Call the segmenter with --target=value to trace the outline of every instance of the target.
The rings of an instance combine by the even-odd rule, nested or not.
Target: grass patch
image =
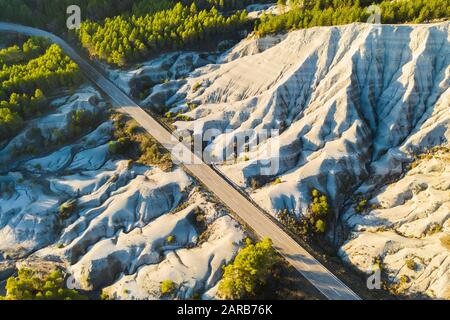
[[[143,129],[138,124],[136,121],[122,114],[115,114],[113,118],[115,125],[114,135],[115,139],[110,145],[110,152],[118,156],[122,155],[127,156],[137,163],[150,166],[157,166],[166,171],[172,170],[173,164],[169,152],[165,149],[152,137]]]

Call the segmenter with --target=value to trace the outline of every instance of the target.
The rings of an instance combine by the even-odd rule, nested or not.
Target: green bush
[[[112,299],[106,292],[102,291],[100,295],[100,299],[104,301],[112,300]]]
[[[316,221],[315,226],[315,232],[318,233],[324,233],[326,230],[326,223],[322,220],[320,219]]]
[[[61,271],[57,270],[45,275],[42,275],[30,269],[25,268],[18,270],[18,277],[11,277],[7,280],[6,289],[6,296],[0,296],[0,300],[87,300],[87,297],[81,295],[78,291],[66,288],[64,282],[64,276]]]
[[[172,244],[173,243],[176,241],[176,237],[172,235],[169,235],[166,240],[168,244]]]
[[[290,210],[285,209],[278,212],[276,216],[283,224],[285,226],[293,233],[298,236],[305,238],[309,233],[311,228],[310,225],[309,220],[304,217],[299,219],[296,217],[294,213],[289,211]]]
[[[72,139],[78,137],[83,133],[92,128],[96,125],[99,119],[99,115],[87,110],[82,109],[78,109],[70,113],[69,119],[69,123],[66,130],[68,131],[64,134],[68,137],[66,138]]]
[[[76,200],[71,200],[61,205],[59,210],[60,216],[63,220],[66,219],[67,219],[75,212],[77,208],[77,204]]]
[[[222,279],[219,284],[219,294],[222,298],[234,300],[254,296],[258,288],[264,285],[274,266],[277,261],[278,257],[273,247],[271,239],[266,239],[254,245],[250,240],[247,240],[246,247],[240,250],[233,263],[230,264],[224,268],[224,273]]]
[[[312,199],[311,211],[314,216],[319,218],[326,217],[329,213],[329,206],[328,199],[325,195],[321,194],[318,190],[315,189],[311,191]]]
[[[23,121],[21,117],[17,112],[13,112],[7,108],[0,108],[0,141],[8,138],[16,134],[23,126]]]
[[[190,111],[192,111],[198,108],[199,106],[199,105],[195,103],[190,102],[188,103],[187,104],[187,105]]]
[[[414,260],[412,259],[408,259],[407,261],[406,259],[406,264],[407,268],[411,270],[415,270],[416,268],[416,264]]]
[[[355,208],[358,213],[361,213],[365,211],[368,207],[368,201],[366,199],[362,199],[357,205],[356,208]]]
[[[130,139],[126,137],[121,137],[123,138],[119,138],[117,141],[113,141],[109,143],[109,151],[111,154],[118,155],[123,155],[127,153],[128,152],[131,145]]]
[[[160,290],[162,295],[165,296],[170,295],[174,292],[175,288],[175,283],[171,280],[165,280],[161,283]]]
[[[282,182],[281,178],[276,178],[273,182],[272,184],[275,185],[281,184]]]
[[[174,115],[172,112],[169,112],[165,113],[165,118],[170,120],[171,119],[172,119]]]
[[[181,121],[192,121],[194,120],[190,117],[185,115],[180,114],[176,116],[176,120]]]
[[[194,93],[198,91],[201,87],[201,84],[199,83],[195,83],[192,88],[192,90]]]
[[[277,217],[290,231],[299,236],[304,238],[313,232],[319,234],[325,233],[327,229],[327,220],[329,219],[330,213],[328,197],[316,189],[312,189],[311,192],[311,196],[312,202],[307,214],[299,218],[297,218],[295,214],[286,209],[278,212]]]

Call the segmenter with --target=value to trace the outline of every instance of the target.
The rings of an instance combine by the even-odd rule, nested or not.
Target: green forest
[[[401,0],[392,2],[388,0],[382,1],[338,0],[320,0],[302,1],[298,0],[293,2],[293,8],[288,12],[279,16],[271,15],[263,15],[260,21],[255,28],[255,32],[260,36],[277,32],[321,26],[341,25],[356,22],[366,22],[369,17],[367,8],[370,4],[375,3],[379,5],[381,9],[381,22],[390,24],[403,23],[421,23],[438,19],[450,17],[450,2],[447,0]],[[283,5],[284,0],[278,2]]]
[[[81,43],[89,52],[93,56],[113,64],[121,66],[130,62],[142,60],[150,54],[160,52],[164,50],[178,50],[190,45],[194,45],[203,41],[211,40],[223,34],[230,34],[240,29],[247,20],[247,13],[243,10],[226,17],[220,14],[216,8],[199,10],[195,4],[184,6],[179,2],[173,8],[142,16],[134,16],[129,17],[119,16],[112,18],[107,18],[103,24],[88,21],[83,23],[79,35]]]
[[[0,51],[1,66],[0,71],[0,141],[11,137],[21,129],[25,120],[40,114],[45,111],[46,95],[51,94],[55,88],[70,87],[81,83],[82,77],[77,65],[66,56],[60,47],[55,44],[51,45],[43,38],[31,38],[21,46],[15,45]]]
[[[256,3],[268,3],[274,1],[268,0],[178,0],[75,0],[0,0],[0,20],[14,22],[44,28],[56,32],[64,32],[66,23],[66,10],[69,5],[77,5],[81,8],[83,21],[85,19],[99,22],[108,17],[113,17],[119,15],[134,15],[139,16],[153,13],[162,10],[173,8],[176,3],[180,2],[185,6],[189,6],[194,2],[199,9],[210,9],[214,6],[219,10],[231,10],[242,9],[251,4]]]
[[[110,0],[63,0],[59,1],[47,0],[0,0],[0,20],[16,22],[36,26],[60,33],[65,29],[66,11],[67,5],[76,4],[82,8],[83,21],[81,29],[75,34],[82,45],[91,56],[117,66],[144,60],[157,53],[194,47],[223,38],[231,37],[246,28],[254,28],[256,35],[261,36],[273,33],[316,26],[337,25],[367,20],[369,15],[366,8],[373,3],[378,4],[382,11],[381,17],[383,23],[419,23],[450,17],[450,3],[446,0],[401,0],[392,2],[387,0],[291,0],[291,11],[278,15],[263,15],[259,21],[249,21],[244,7],[254,3],[267,3],[272,1],[241,0],[143,0],[139,1],[127,0],[118,1]],[[66,56],[58,46],[48,44],[44,39],[32,38],[20,45],[13,45],[0,51],[0,141],[11,136],[23,126],[23,121],[37,115],[43,111],[44,102],[51,88],[74,86],[82,80],[77,66]],[[285,5],[287,0],[278,0],[279,5]]]
[[[382,23],[420,23],[450,16],[450,5],[448,0],[401,0],[397,1],[381,0],[290,0],[291,9],[280,15],[263,15],[260,20],[252,21],[248,20],[244,8],[253,3],[270,3],[274,0],[141,0],[137,1],[129,0],[116,1],[112,0],[63,0],[59,1],[47,0],[0,0],[0,20],[17,22],[40,27],[59,33],[66,33],[66,10],[69,5],[75,4],[80,6],[83,20],[82,27],[77,33],[77,38],[91,56],[117,66],[148,59],[151,55],[165,51],[195,48],[199,45],[238,35],[238,31],[253,28],[258,36],[297,29],[319,26],[339,25],[355,22],[366,22],[369,16],[367,9],[371,4],[378,4],[381,8]],[[286,5],[287,0],[278,0],[279,5]]]

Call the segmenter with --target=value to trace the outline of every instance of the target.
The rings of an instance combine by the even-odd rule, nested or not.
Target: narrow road
[[[272,239],[274,246],[282,256],[328,299],[333,300],[360,300],[361,298],[357,295],[294,240],[280,227],[213,169],[199,159],[187,148],[183,146],[179,158],[183,155],[197,160],[194,165],[184,165],[186,169],[212,192],[261,238],[267,237]],[[171,152],[176,146],[180,147],[177,139],[156,120],[147,113],[113,83],[101,74],[62,39],[50,33],[38,29],[7,23],[0,23],[0,31],[16,32],[29,35],[48,37],[52,41],[60,46],[78,65],[87,78],[97,85],[101,90],[107,94],[119,110],[135,119],[146,131]]]

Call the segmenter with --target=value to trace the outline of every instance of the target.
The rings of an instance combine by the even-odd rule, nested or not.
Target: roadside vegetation
[[[450,17],[450,6],[447,0],[404,0],[394,1],[386,0],[382,1],[346,0],[312,0],[308,1],[300,0],[290,0],[292,6],[291,10],[281,15],[263,15],[259,24],[255,27],[255,31],[258,36],[262,36],[279,32],[300,29],[309,28],[317,26],[329,26],[346,24],[356,22],[366,22],[371,14],[366,9],[373,3],[378,4],[382,10],[381,17],[381,22],[386,24],[407,23],[420,23]],[[279,0],[279,4],[285,4],[287,1]]]
[[[271,240],[266,238],[260,242],[254,244],[248,239],[245,246],[238,254],[233,262],[224,268],[224,274],[219,286],[219,295],[223,298],[229,300],[244,299],[254,297],[265,285],[269,276],[273,272],[273,268],[279,259],[279,257],[273,247]]]
[[[117,156],[125,156],[140,164],[152,166],[157,166],[164,170],[169,171],[173,168],[173,164],[170,153],[163,148],[158,142],[141,128],[136,121],[122,114],[115,114],[112,118],[115,124],[114,133],[114,138],[115,140],[110,143],[109,148],[110,153]]]
[[[27,268],[19,269],[17,277],[13,276],[8,279],[6,285],[6,296],[0,296],[0,300],[87,300],[87,298],[75,290],[69,289],[65,286],[65,279],[63,274],[60,270],[55,270],[46,274],[41,273]]]
[[[311,203],[305,216],[298,217],[293,213],[286,209],[278,212],[277,217],[288,229],[296,235],[306,240],[312,235],[319,235],[323,234],[327,231],[330,214],[329,200],[327,196],[316,189],[312,189],[311,192]]]

